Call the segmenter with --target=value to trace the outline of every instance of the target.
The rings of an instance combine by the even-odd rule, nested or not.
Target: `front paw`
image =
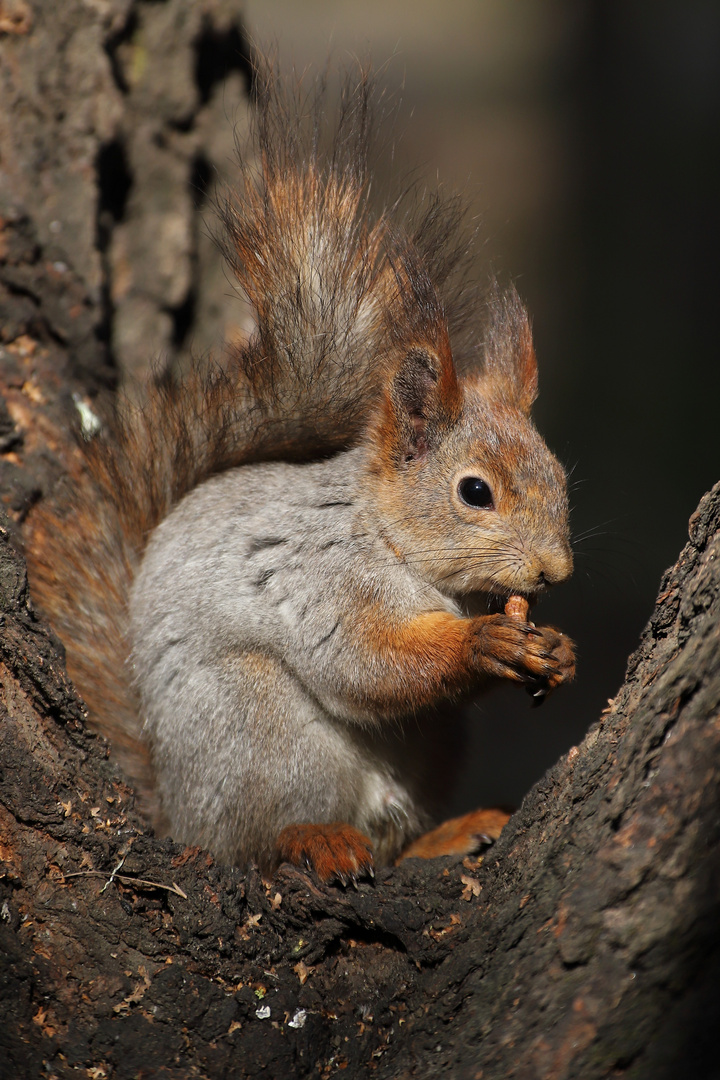
[[[547,678],[547,689],[551,690],[563,683],[571,681],[575,675],[575,646],[571,639],[555,628],[549,627],[541,628],[547,648],[551,651],[553,670]]]
[[[573,642],[560,631],[550,627],[538,627],[511,617],[499,614],[481,617],[476,635],[475,648],[477,667],[486,674],[524,683],[532,693],[541,697],[562,683],[573,679],[575,671],[575,655]]]

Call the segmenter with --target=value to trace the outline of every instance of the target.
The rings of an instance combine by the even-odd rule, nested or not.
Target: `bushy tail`
[[[238,189],[220,201],[221,240],[230,266],[256,312],[256,329],[248,343],[229,349],[223,363],[197,364],[183,380],[162,379],[150,388],[142,406],[125,405],[109,430],[69,456],[69,495],[64,505],[40,506],[31,518],[26,544],[33,595],[66,646],[69,671],[87,702],[92,724],[110,738],[120,761],[152,813],[152,779],[127,662],[127,614],[128,593],[148,535],[182,496],[212,474],[251,460],[314,458],[352,442],[362,429],[378,388],[410,336],[444,333],[445,318],[427,269],[439,280],[448,273],[437,252],[457,250],[446,242],[457,221],[454,206],[443,216],[433,202],[416,230],[416,244],[392,230],[382,214],[372,218],[367,207],[371,86],[363,73],[344,94],[333,141],[323,148],[322,102],[286,92],[268,70],[257,76],[256,158],[240,160]]]

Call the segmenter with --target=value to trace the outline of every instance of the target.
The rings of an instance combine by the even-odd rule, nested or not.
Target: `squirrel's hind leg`
[[[345,823],[292,825],[283,829],[278,836],[277,848],[280,859],[315,871],[320,879],[326,883],[336,880],[346,886],[351,880],[355,885],[359,877],[373,876],[373,849],[371,841],[351,825]],[[407,857],[430,858],[446,855],[468,855],[495,841],[511,815],[500,809],[480,809],[447,821],[413,841],[396,859],[396,865]]]
[[[477,852],[481,847],[490,843],[498,838],[502,829],[509,819],[510,814],[500,809],[477,809],[462,816],[448,820],[433,830],[424,834],[410,844],[396,860],[396,864],[408,857],[432,858],[444,855],[467,855]]]
[[[280,859],[315,871],[320,879],[326,883],[337,880],[346,886],[350,881],[355,885],[360,877],[374,876],[372,842],[361,832],[349,824],[337,822],[329,824],[301,824],[286,826],[280,833],[277,840],[277,848]]]

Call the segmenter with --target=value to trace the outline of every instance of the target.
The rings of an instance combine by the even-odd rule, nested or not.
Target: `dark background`
[[[580,657],[577,682],[534,711],[517,690],[499,691],[472,708],[473,753],[456,804],[518,802],[531,783],[584,733],[619,686],[628,657],[649,614],[663,570],[674,561],[687,536],[687,519],[720,472],[717,264],[720,241],[720,5],[710,0],[644,3],[640,0],[474,0],[348,3],[254,0],[246,5],[248,32],[260,42],[277,41],[283,66],[304,67],[371,56],[389,89],[402,97],[394,171],[465,192],[474,213],[482,214],[485,243],[477,271],[481,277],[491,265],[515,279],[532,315],[542,378],[536,422],[571,473],[576,567],[574,578],[542,603],[536,618],[557,624],[576,638]]]

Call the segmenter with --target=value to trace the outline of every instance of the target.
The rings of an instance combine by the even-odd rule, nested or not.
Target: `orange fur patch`
[[[367,609],[360,621],[358,630],[368,657],[368,667],[375,675],[372,690],[368,695],[379,709],[397,710],[398,704],[409,710],[433,704],[443,697],[466,688],[473,678],[470,648],[472,621],[460,618],[447,612],[425,612],[401,624],[390,622],[387,608],[379,603]]]
[[[326,883],[336,879],[345,884],[357,878],[371,875],[373,870],[373,847],[371,841],[354,827],[344,823],[306,824],[288,826],[281,831],[277,840],[277,850],[281,860],[310,868]]]
[[[479,809],[445,822],[438,827],[415,840],[399,857],[397,863],[408,857],[431,858],[446,855],[465,855],[475,852],[485,842],[484,837],[494,840],[498,838],[502,829],[511,815],[499,809]]]

